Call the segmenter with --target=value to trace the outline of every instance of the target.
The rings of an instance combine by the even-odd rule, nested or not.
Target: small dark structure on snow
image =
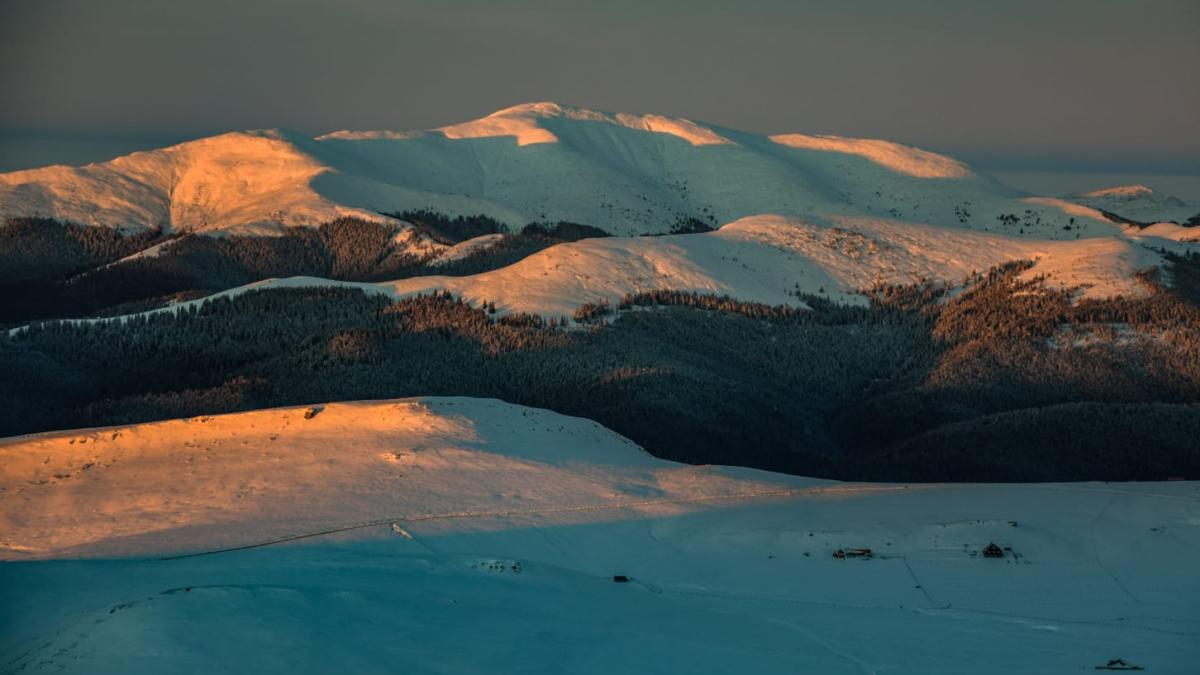
[[[873,557],[872,549],[866,548],[851,548],[849,549],[838,549],[833,553],[833,557],[840,560],[848,558],[856,558],[869,559]]]
[[[989,545],[983,549],[982,555],[987,558],[1003,558],[1004,554],[1002,549],[994,543],[989,543]]]
[[[1107,664],[1095,667],[1096,670],[1123,671],[1141,671],[1146,669],[1143,667],[1131,664],[1122,659],[1118,658],[1107,661]]]

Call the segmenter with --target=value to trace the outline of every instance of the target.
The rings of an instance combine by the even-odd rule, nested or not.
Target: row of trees
[[[139,310],[184,297],[193,297],[272,277],[308,275],[350,280],[370,280],[396,278],[424,272],[427,259],[396,246],[392,226],[345,217],[314,228],[290,228],[278,237],[244,236],[181,236],[166,244],[159,253],[109,265],[113,261],[168,239],[153,232],[124,236],[106,227],[82,227],[50,220],[13,219],[0,228],[0,242],[5,271],[0,278],[0,325],[20,324],[40,318],[85,316]]]
[[[9,218],[0,228],[0,286],[66,278],[114,261],[167,239],[157,230],[125,235],[112,228],[87,226],[59,222],[51,218]]]

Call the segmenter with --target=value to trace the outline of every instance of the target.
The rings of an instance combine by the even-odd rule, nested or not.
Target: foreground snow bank
[[[722,467],[692,467],[661,461],[592,422],[489,400],[429,398],[292,408],[16,438],[0,443],[0,526],[8,558],[132,555],[125,560],[21,562],[0,565],[1,661],[10,670],[126,671],[353,671],[696,672],[1072,673],[1120,657],[1159,673],[1193,673],[1200,636],[1200,582],[1192,568],[1200,549],[1200,487],[1197,483],[1030,485],[870,485],[835,483]],[[835,549],[871,548],[872,559],[834,559]],[[1003,559],[983,558],[979,551],[993,541],[1004,549]]]

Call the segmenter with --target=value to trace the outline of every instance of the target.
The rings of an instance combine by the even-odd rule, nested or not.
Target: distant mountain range
[[[1186,214],[1188,205],[1135,185],[1061,199],[1021,194],[949,157],[885,141],[796,134],[755,135],[679,118],[598,112],[546,102],[510,107],[481,119],[427,131],[341,131],[311,139],[285,130],[230,133],[77,168],[62,166],[0,174],[0,216],[41,216],[78,224],[166,234],[277,235],[347,217],[379,223],[393,232],[385,249],[369,249],[367,257],[425,261],[404,271],[338,276],[315,266],[284,263],[268,267],[266,276],[328,275],[341,280],[289,279],[234,289],[388,280],[363,287],[397,297],[443,289],[505,312],[568,316],[585,303],[616,303],[624,294],[662,290],[725,294],[747,301],[800,305],[804,292],[855,303],[875,284],[960,283],[966,276],[1015,259],[1037,261],[1030,273],[1095,296],[1140,294],[1136,272],[1162,263],[1161,252],[1187,253],[1196,231],[1160,220],[1155,213]],[[413,218],[413,212],[447,218],[481,216],[496,229],[518,230],[527,223],[579,223],[577,238],[603,232],[628,237],[570,243],[473,267],[483,273],[444,277],[445,263],[486,255],[509,236],[486,228],[453,238]],[[181,247],[169,241],[126,258],[143,261]],[[212,260],[193,251],[186,273],[196,275],[196,260]],[[164,294],[188,287],[185,283],[161,289]],[[216,283],[217,290],[246,282]],[[681,233],[649,238],[634,235]]]
[[[1025,196],[949,157],[887,141],[798,134],[761,136],[679,118],[598,112],[551,103],[531,103],[505,109],[478,120],[427,131],[341,131],[313,138],[280,129],[229,133],[81,167],[57,166],[0,174],[0,216],[43,216],[85,224],[142,230],[274,233],[287,226],[314,225],[343,215],[383,220],[383,214],[424,208],[451,214],[482,214],[517,227],[533,222],[577,221],[620,235],[667,232],[678,222],[694,219],[716,226],[753,214],[833,214],[897,218],[929,224],[994,229],[1005,215],[1024,219],[1026,230],[1046,238],[1072,238],[1115,231],[1105,216],[1058,200]]]

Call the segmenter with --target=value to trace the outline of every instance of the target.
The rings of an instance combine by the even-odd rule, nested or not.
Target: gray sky
[[[1195,0],[1087,0],[756,2],[613,0],[608,2],[524,1],[286,0],[0,0],[0,135],[8,137],[181,138],[240,128],[288,127],[316,133],[337,129],[424,128],[470,119],[521,101],[550,100],[606,110],[680,115],[749,131],[829,133],[880,137],[919,145],[994,166],[1200,173],[1200,3]]]

